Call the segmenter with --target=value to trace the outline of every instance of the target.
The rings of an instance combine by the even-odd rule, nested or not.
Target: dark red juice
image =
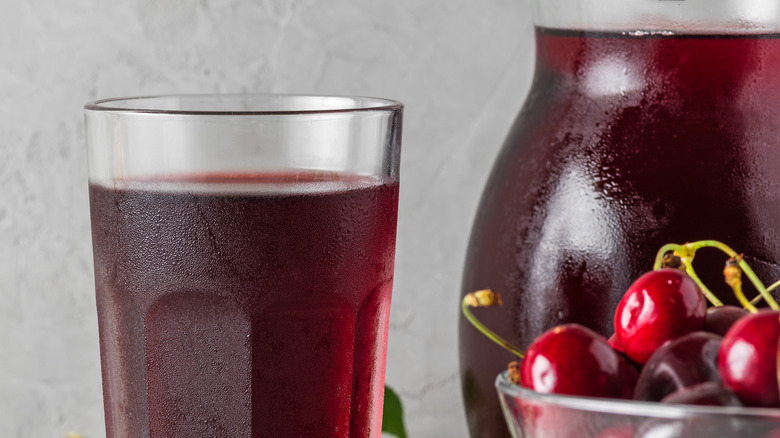
[[[488,287],[504,294],[504,306],[499,309],[477,309],[477,314],[498,332],[524,348],[545,329],[566,322],[580,323],[610,336],[613,313],[624,290],[642,273],[651,269],[656,251],[664,244],[707,239],[721,240],[742,253],[767,284],[780,278],[780,99],[780,40],[777,35],[689,35],[641,32],[623,33],[564,31],[539,28],[537,32],[537,66],[531,91],[496,162],[475,221],[465,268],[463,293]],[[493,386],[495,377],[513,357],[464,322],[460,329],[463,390],[472,437],[508,437]],[[704,281],[728,302],[735,302],[722,281],[723,254],[701,251],[695,264]]]
[[[374,437],[380,436],[388,318],[393,274],[398,186],[368,178],[340,175],[324,177],[313,175],[216,175],[119,183],[116,189],[90,184],[90,195],[107,433],[108,437]]]

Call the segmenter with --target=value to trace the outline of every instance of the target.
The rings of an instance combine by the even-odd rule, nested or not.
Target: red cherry
[[[747,406],[774,407],[780,405],[780,394],[778,390],[778,370],[777,366],[778,344],[780,337],[780,311],[762,311],[742,318],[735,323],[723,339],[718,358],[718,364],[724,385],[733,391]]]
[[[520,384],[541,393],[551,393],[584,396],[612,398],[625,398],[630,392],[625,388],[632,383],[632,376],[627,375],[632,367],[608,345],[605,338],[585,327],[575,324],[566,324],[549,330],[538,337],[528,349],[520,369]]]
[[[693,331],[701,330],[704,324],[706,312],[706,302],[698,286],[688,275],[678,270],[668,268],[646,273],[636,280],[629,288],[619,303],[614,320],[615,332],[628,357],[639,364],[645,364],[654,351],[667,341]]]

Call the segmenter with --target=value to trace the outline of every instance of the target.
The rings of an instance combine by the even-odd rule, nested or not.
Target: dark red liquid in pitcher
[[[313,175],[208,175],[195,177],[126,183],[115,189],[91,184],[90,193],[107,435],[113,437],[376,437],[380,435],[387,334],[393,272],[398,186],[356,176],[320,177]]]
[[[476,309],[479,318],[523,348],[544,330],[564,322],[578,322],[609,336],[612,332],[612,314],[626,287],[643,272],[651,269],[656,252],[663,244],[708,239],[722,240],[741,253],[767,284],[780,278],[780,93],[780,40],[777,35],[681,35],[636,33],[596,33],[537,29],[537,67],[530,94],[498,157],[476,217],[465,267],[463,293],[488,287],[504,294],[503,308]],[[513,357],[484,337],[463,320],[460,327],[462,382],[471,432],[473,437],[508,437],[492,383]],[[730,295],[722,280],[723,254],[701,251],[695,264],[704,281],[722,297]]]

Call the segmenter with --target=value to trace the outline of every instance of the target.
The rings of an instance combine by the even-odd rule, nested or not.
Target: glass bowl
[[[509,382],[505,371],[496,378],[496,386],[506,421],[513,437],[518,438],[703,438],[720,437],[780,438],[780,409],[679,405],[637,401],[543,394],[522,387]]]

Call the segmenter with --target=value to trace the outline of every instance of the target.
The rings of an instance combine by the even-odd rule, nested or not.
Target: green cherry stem
[[[721,242],[713,240],[702,240],[682,245],[668,244],[663,246],[656,257],[656,265],[660,266],[658,260],[667,252],[674,251],[679,255],[685,266],[687,272],[701,288],[708,300],[715,306],[721,306],[722,302],[715,297],[697,276],[692,266],[692,261],[696,251],[701,248],[710,247],[718,249],[725,253],[731,258],[735,258],[739,267],[744,273],[772,310],[780,310],[780,307],[752,269],[734,250],[727,245]]]
[[[470,293],[464,296],[461,306],[462,313],[473,326],[494,342],[522,359],[525,355],[525,353],[498,335],[483,324],[475,317],[471,311],[471,307],[485,307],[501,304],[500,297],[495,293],[488,290],[484,290]]]
[[[738,265],[767,303],[772,310],[780,310],[780,307],[752,269],[741,257],[738,257]],[[720,242],[712,240],[702,240],[704,241],[695,242],[691,244],[686,244],[686,246],[691,245],[694,251],[699,248],[706,247],[713,247],[719,249],[725,253],[730,257],[737,257],[738,255],[735,251],[728,246]]]
[[[774,283],[766,288],[767,292],[771,292],[779,287],[780,287],[780,280],[779,280]],[[753,298],[750,302],[751,302],[751,304],[755,305],[761,302],[764,297],[761,295],[757,295],[757,296]]]
[[[734,291],[735,295],[742,306],[746,310],[751,313],[758,313],[758,310],[745,296],[740,284],[731,287],[733,291]]]
[[[745,309],[751,313],[757,313],[758,309],[746,298],[742,289],[742,282],[741,277],[742,271],[738,264],[739,260],[741,260],[743,256],[739,255],[738,256],[730,258],[727,262],[723,272],[725,281],[731,288],[735,296],[743,307]]]

